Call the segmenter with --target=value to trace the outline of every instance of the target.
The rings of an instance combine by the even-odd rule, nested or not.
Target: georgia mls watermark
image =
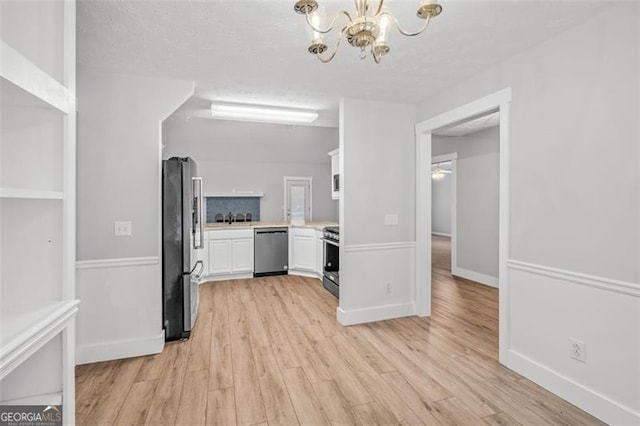
[[[0,405],[0,426],[62,426],[62,407],[59,405]]]

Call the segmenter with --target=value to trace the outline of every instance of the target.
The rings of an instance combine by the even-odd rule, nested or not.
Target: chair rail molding
[[[106,268],[123,267],[136,266],[155,265],[160,263],[158,256],[152,256],[148,257],[140,257],[118,258],[97,259],[77,261],[76,264],[76,269],[95,269]]]

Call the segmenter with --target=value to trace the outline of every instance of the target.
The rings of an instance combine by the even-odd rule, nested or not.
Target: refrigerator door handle
[[[192,177],[193,184],[194,202],[194,219],[193,228],[194,236],[194,249],[200,249],[204,248],[204,234],[203,207],[204,209],[203,192],[202,177]]]
[[[199,278],[201,275],[204,269],[203,261],[202,260],[198,260],[190,272],[190,274],[194,276],[195,278]],[[197,267],[200,266],[200,269],[198,273],[196,274],[194,274],[194,272]]]

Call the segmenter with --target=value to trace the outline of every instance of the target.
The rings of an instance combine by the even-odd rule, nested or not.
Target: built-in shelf
[[[265,193],[261,192],[241,191],[237,191],[239,192],[219,193],[215,193],[205,194],[205,197],[263,197]]]
[[[13,103],[22,104],[20,92],[23,91],[66,114],[70,113],[75,110],[75,100],[66,87],[46,73],[9,45],[0,40],[0,77],[5,80],[3,84],[3,103],[9,98],[9,102]],[[6,81],[22,90],[11,90],[11,85],[4,84]]]
[[[0,187],[0,198],[34,199],[38,199],[42,200],[47,199],[64,199],[64,192],[41,190],[26,189],[14,188],[4,188]]]
[[[28,358],[62,330],[77,311],[78,300],[32,303],[4,304],[0,307],[0,380]]]

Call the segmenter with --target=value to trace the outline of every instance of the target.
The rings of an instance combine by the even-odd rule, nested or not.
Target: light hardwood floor
[[[433,315],[430,319],[413,317],[343,328],[335,320],[337,301],[323,288],[318,280],[289,276],[208,283],[201,286],[199,317],[190,341],[168,343],[162,354],[79,366],[76,372],[77,423],[85,425],[106,424],[173,424],[190,425],[213,424],[457,424],[462,425],[491,424],[552,424],[579,425],[602,424],[594,418],[522,377],[499,365],[497,361],[497,290],[468,281],[450,278],[447,239],[434,238]]]

